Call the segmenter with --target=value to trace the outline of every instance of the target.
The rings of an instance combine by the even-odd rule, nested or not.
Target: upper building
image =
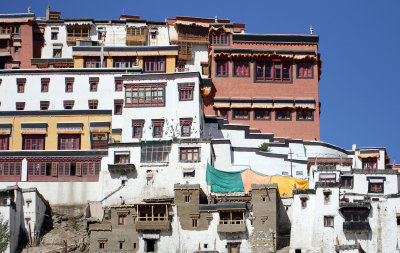
[[[318,49],[319,36],[313,35],[283,35],[261,34],[236,34],[234,24],[216,24],[211,26],[209,35],[210,43],[210,75],[213,84],[208,87],[208,92],[205,98],[205,114],[223,117],[230,124],[242,124],[249,125],[252,132],[271,133],[278,137],[286,137],[309,140],[320,140],[320,129],[319,125],[320,113],[318,86],[321,64]]]

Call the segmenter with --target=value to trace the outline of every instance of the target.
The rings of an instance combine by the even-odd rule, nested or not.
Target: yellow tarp
[[[293,195],[293,192],[294,184],[296,184],[296,189],[307,189],[309,185],[309,184],[308,180],[304,180],[296,178],[290,177],[277,176],[273,176],[271,179],[270,183],[276,183],[278,184],[278,188],[281,196],[286,195]]]
[[[249,169],[248,169],[241,173],[243,182],[244,188],[245,193],[249,193],[252,184],[266,184],[270,183],[271,179],[271,177],[269,176],[260,175],[254,172]]]

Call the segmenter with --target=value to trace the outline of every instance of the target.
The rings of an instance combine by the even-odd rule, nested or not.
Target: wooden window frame
[[[99,57],[85,57],[84,60],[84,68],[105,68],[107,67],[107,62],[105,59],[103,62],[103,66],[101,67],[101,58]]]
[[[81,140],[81,134],[59,134],[58,137],[58,150],[80,150]]]
[[[141,138],[143,133],[144,120],[132,120],[132,128],[133,126],[132,132],[133,130],[132,137],[135,138]]]
[[[341,176],[341,188],[346,189],[351,189],[353,188],[354,178],[353,176]],[[350,186],[349,184],[350,182]]]
[[[314,119],[314,110],[310,109],[300,109],[296,110],[296,120],[299,121],[313,121]],[[305,114],[307,115],[304,115]]]
[[[198,147],[180,147],[179,150],[179,158],[180,162],[200,162],[200,148]]]
[[[74,106],[74,101],[72,100],[64,100],[63,102],[63,106],[65,110],[72,110]]]
[[[212,35],[212,45],[220,46],[223,45],[229,45],[230,43],[230,38],[229,33],[225,32],[214,32]]]
[[[297,66],[296,64],[297,69],[297,73],[296,77],[300,79],[312,79],[313,77],[314,72],[313,70],[314,64],[313,60],[300,60],[302,61],[297,61]]]
[[[377,168],[378,159],[376,158],[362,158],[362,169],[367,169],[376,170]]]
[[[271,60],[264,60],[260,59],[255,61],[255,69],[254,67],[255,75],[255,81],[258,82],[292,82],[292,62],[290,61],[286,61],[277,59]],[[284,79],[284,70],[287,69],[288,71],[288,77]],[[280,77],[277,77],[278,69]],[[267,76],[267,74],[268,73],[271,75]],[[280,65],[280,67],[277,66]],[[261,76],[259,75],[262,74]]]
[[[166,98],[165,89],[165,83],[160,83],[162,84],[156,83],[158,84],[130,84],[125,85],[125,107],[160,107],[165,106],[165,96]]]
[[[250,118],[250,109],[232,109],[232,120],[249,120]]]
[[[280,121],[291,121],[292,119],[292,109],[278,109],[276,110],[275,111],[275,120]],[[284,112],[289,112],[289,117],[285,117],[287,116],[286,114],[288,113],[285,113],[285,115],[281,114],[282,113]],[[281,116],[286,116],[284,117]]]
[[[0,135],[0,150],[8,150],[9,148],[9,135]]]
[[[380,183],[373,183],[369,182],[368,187],[368,193],[384,193],[384,182]]]
[[[97,110],[98,108],[98,100],[88,100],[88,106],[89,110]]]
[[[168,162],[169,158],[169,154],[171,151],[171,142],[169,141],[153,141],[155,142],[142,143],[141,148],[141,162],[144,163],[151,163]]]
[[[166,57],[155,57],[151,56],[153,57],[143,57],[143,61],[144,67],[143,72],[146,73],[165,73],[166,71]]]
[[[238,77],[249,77],[250,75],[250,62],[247,60],[234,60],[233,63],[233,76]]]
[[[49,80],[45,79],[42,78],[41,81],[41,92],[46,93],[44,92],[49,92]]]
[[[254,112],[254,120],[271,120],[271,115],[272,113],[270,109],[254,109],[253,114]],[[263,116],[261,117],[257,116],[257,113],[262,113]]]
[[[49,109],[50,101],[40,101],[40,110],[47,110]]]
[[[24,110],[25,108],[25,102],[16,102],[16,110]]]
[[[229,73],[229,63],[227,59],[216,59],[215,61],[216,69],[215,76],[218,77],[228,77]]]
[[[45,135],[23,135],[22,142],[23,140],[23,150],[44,150],[45,148]]]
[[[179,101],[191,101],[193,100],[193,96],[194,86],[178,86],[179,96]]]
[[[324,227],[334,227],[334,216],[324,216]]]
[[[192,119],[182,119],[180,120],[181,132],[181,136],[184,137],[190,137],[191,135],[191,131]]]

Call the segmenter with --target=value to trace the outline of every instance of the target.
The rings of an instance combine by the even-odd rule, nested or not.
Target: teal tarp
[[[241,173],[243,171],[231,172],[227,172],[218,170],[209,164],[207,164],[206,176],[206,180],[209,185],[211,185],[211,192],[217,192],[221,193],[228,192],[244,192],[244,188]]]

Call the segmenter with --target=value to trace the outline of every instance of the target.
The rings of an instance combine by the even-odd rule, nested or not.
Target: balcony
[[[133,164],[109,164],[108,167],[109,172],[112,173],[125,174],[133,172],[135,169],[135,165]]]
[[[220,233],[245,233],[246,231],[246,227],[245,220],[241,220],[237,219],[239,220],[220,220],[220,221],[217,227],[217,232]]]
[[[208,34],[204,35],[206,36],[200,35],[196,35],[192,34],[194,35],[178,35],[178,40],[181,41],[201,41],[208,42],[209,38],[208,40]]]
[[[347,221],[343,223],[343,231],[344,233],[355,234],[368,234],[371,230],[371,228],[368,222],[364,221]]]
[[[166,218],[168,217],[137,217],[136,224],[136,230],[141,231],[157,230],[160,231],[169,231],[170,229],[170,221]]]
[[[358,202],[340,202],[339,205],[340,205],[340,209],[367,209],[369,210],[371,205],[369,201],[360,201]]]

